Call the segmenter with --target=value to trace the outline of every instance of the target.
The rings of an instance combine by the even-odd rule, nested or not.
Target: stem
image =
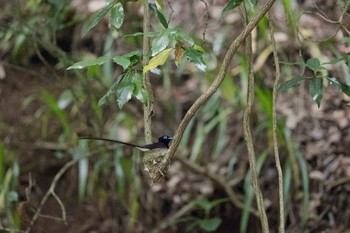
[[[149,74],[149,72],[146,72],[143,76],[143,78],[144,86],[148,96],[147,105],[144,105],[144,128],[145,140],[146,144],[148,144],[152,143],[152,132],[151,127],[152,121],[151,116],[152,118],[154,99],[154,95],[150,81]],[[144,1],[143,5],[144,9],[143,28],[143,62],[142,60],[143,66],[148,65],[149,59],[150,43],[150,39],[147,35],[151,28],[150,19],[150,11],[148,3],[148,1]]]

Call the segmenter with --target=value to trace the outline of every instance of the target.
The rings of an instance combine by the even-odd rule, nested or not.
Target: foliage
[[[303,72],[299,75],[279,85],[279,91],[283,91],[298,85],[299,84],[304,81],[309,81],[309,92],[311,97],[316,103],[320,107],[321,102],[324,89],[324,80],[328,81],[328,83],[334,86],[345,94],[350,96],[350,86],[343,83],[339,81],[339,78],[333,77],[328,75],[326,71],[327,71],[326,66],[328,64],[332,64],[341,62],[343,60],[347,61],[349,59],[350,55],[346,55],[346,56],[336,59],[330,62],[322,63],[322,65],[318,58],[311,58],[306,61],[299,64],[300,68]],[[310,76],[305,75],[305,70],[308,69],[312,71],[312,75]],[[284,63],[288,65],[293,65],[290,63]]]

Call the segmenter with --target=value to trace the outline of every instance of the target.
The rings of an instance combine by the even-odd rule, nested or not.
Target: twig
[[[67,162],[58,172],[53,179],[49,188],[40,202],[40,203],[33,216],[28,227],[27,228],[24,232],[28,233],[30,232],[33,225],[34,225],[38,218],[43,216],[41,213],[44,206],[50,196],[52,195],[55,199],[59,205],[61,209],[61,215],[62,215],[59,219],[59,217],[50,216],[51,219],[53,219],[67,223],[67,217],[65,208],[63,203],[55,191],[56,186],[61,177],[64,175],[67,170],[79,162],[79,160],[72,160],[68,162]],[[101,151],[114,149],[118,146],[114,145],[113,146],[93,151],[92,151],[87,155],[83,158],[87,158],[100,153]]]
[[[279,193],[279,213],[280,217],[279,230],[280,233],[285,233],[284,218],[284,207],[283,184],[283,174],[280,162],[278,147],[277,130],[276,102],[277,98],[277,90],[280,78],[280,73],[279,60],[277,52],[277,48],[274,36],[274,32],[272,22],[273,22],[272,17],[270,13],[268,13],[269,24],[270,38],[272,45],[274,61],[275,65],[276,75],[275,81],[273,87],[272,110],[273,132],[273,143],[276,166],[277,171],[278,175]]]
[[[151,127],[152,119],[151,119],[153,111],[154,98],[154,94],[152,88],[149,77],[149,72],[145,72],[143,76],[144,87],[145,87],[147,94],[148,97],[147,106],[144,106],[144,128],[145,140],[146,144],[148,144],[152,143],[152,132]],[[143,35],[143,66],[146,66],[148,64],[149,60],[150,43],[150,39],[147,34],[150,30],[151,26],[150,19],[150,10],[149,8],[148,1],[144,1],[143,7],[144,7],[143,30],[144,34]]]
[[[208,3],[204,0],[200,0],[205,6],[205,12],[204,19],[205,17],[204,25],[204,29],[202,35],[203,42],[202,43],[203,45],[206,41],[206,33],[208,26],[209,14]]]
[[[254,72],[253,67],[252,44],[252,40],[250,34],[246,38],[246,50],[247,62],[249,66],[248,82],[247,101],[247,105],[244,112],[243,123],[243,131],[248,153],[249,164],[251,173],[251,177],[252,187],[255,195],[261,223],[262,231],[264,233],[269,232],[269,229],[267,217],[264,205],[264,201],[261,190],[259,186],[257,171],[256,166],[256,159],[250,125],[250,117],[254,102]],[[240,6],[241,12],[244,16],[243,18],[245,27],[248,21],[246,10],[244,6]]]

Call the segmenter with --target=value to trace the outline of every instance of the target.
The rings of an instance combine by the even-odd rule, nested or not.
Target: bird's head
[[[168,148],[169,146],[170,141],[174,138],[173,137],[166,135],[161,136],[158,140],[158,142],[164,143]]]

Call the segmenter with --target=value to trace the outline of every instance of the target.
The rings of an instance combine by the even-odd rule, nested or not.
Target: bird
[[[138,145],[130,143],[112,139],[106,138],[95,137],[85,136],[79,138],[79,139],[84,140],[97,140],[106,141],[110,142],[117,143],[133,147],[134,148],[138,149],[141,151],[149,151],[155,149],[164,148],[169,149],[169,145],[173,137],[166,135],[164,135],[158,138],[158,142],[150,144],[142,145]]]

